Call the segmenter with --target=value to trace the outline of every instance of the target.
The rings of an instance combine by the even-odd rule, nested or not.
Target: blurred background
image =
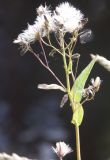
[[[5,152],[10,154],[14,152],[22,156],[43,160],[57,159],[51,148],[58,141],[64,141],[69,144],[73,148],[74,152],[68,155],[67,159],[70,160],[76,159],[75,154],[75,143],[74,126],[70,123],[71,119],[71,109],[68,108],[69,103],[62,109],[58,108],[63,95],[61,92],[51,91],[48,92],[36,89],[39,83],[51,83],[56,82],[49,72],[45,70],[36,60],[32,55],[28,53],[23,56],[20,56],[20,51],[17,45],[13,44],[13,41],[21,31],[27,27],[27,23],[32,24],[36,17],[36,8],[41,4],[51,5],[53,8],[62,1],[58,0],[54,1],[32,0],[0,0],[0,152]],[[105,70],[100,66],[96,64],[90,77],[90,79],[93,77],[100,76],[102,80],[101,88],[94,100],[84,105],[85,114],[82,126],[80,127],[82,160],[110,160],[110,104],[109,100],[110,96],[110,73]],[[109,59],[110,59],[110,0],[70,0],[71,4],[80,9],[89,20],[87,27],[93,31],[94,37],[92,41],[84,45],[79,44],[76,51],[81,54],[80,65],[80,69],[83,69],[90,61],[89,53],[99,54]],[[59,62],[56,57],[55,61],[50,58],[50,65],[55,64],[54,70],[55,72],[59,71],[58,75],[64,82],[59,66]]]

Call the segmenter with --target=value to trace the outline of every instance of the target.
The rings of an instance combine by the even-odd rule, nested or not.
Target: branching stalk
[[[72,106],[73,112],[75,111],[75,108],[73,100],[71,96],[71,91],[70,93],[71,89],[70,82],[68,69],[67,64],[67,62],[65,52],[64,43],[63,38],[61,41],[62,45],[63,59],[64,66],[65,72],[66,77],[67,89],[68,94],[71,106]],[[76,148],[77,160],[81,160],[80,145],[80,141],[79,128],[76,124],[75,126],[75,130],[76,138]],[[70,58],[69,60],[71,61],[73,59]]]

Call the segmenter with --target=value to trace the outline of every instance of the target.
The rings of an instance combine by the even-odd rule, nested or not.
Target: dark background
[[[73,148],[74,152],[66,158],[71,159],[69,160],[75,159],[75,143],[74,126],[70,123],[71,119],[71,110],[66,106],[62,109],[58,108],[63,94],[60,92],[55,92],[51,91],[47,92],[37,89],[37,84],[42,83],[51,83],[56,82],[52,76],[40,65],[32,55],[28,53],[24,56],[20,56],[20,52],[17,45],[13,44],[13,41],[21,31],[27,27],[27,23],[32,24],[36,16],[36,9],[41,3],[45,4],[45,1],[29,0],[0,0],[0,152],[4,152],[11,153],[15,152],[20,155],[43,160],[57,159],[52,151],[51,147],[58,141],[64,141],[69,144]],[[110,160],[110,86],[110,73],[105,70],[100,66],[96,64],[90,77],[100,76],[103,81],[101,87],[100,91],[96,96],[94,100],[89,103],[85,104],[84,111],[85,109],[85,114],[82,126],[80,127],[81,139],[81,146],[82,160]],[[82,68],[88,64],[90,60],[89,53],[99,54],[104,56],[110,60],[110,0],[74,0],[70,1],[73,5],[81,10],[89,19],[88,28],[91,28],[94,34],[94,39],[90,42],[83,45],[79,44],[78,51],[81,55],[80,66]],[[47,0],[46,4],[50,5],[54,8],[58,3],[63,2],[56,0],[55,2]],[[55,65],[55,72],[59,71],[58,75],[62,78],[59,65]],[[57,64],[57,60],[50,60],[50,64]]]

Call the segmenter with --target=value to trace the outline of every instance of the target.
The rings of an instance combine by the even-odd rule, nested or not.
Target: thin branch
[[[59,46],[60,46],[60,43],[55,33],[54,36]]]
[[[69,48],[68,47],[68,51],[69,55],[68,54],[69,58],[69,63],[71,60],[72,65],[71,72],[72,79],[74,83],[75,80],[75,77],[73,71],[73,63],[72,58],[72,54]]]
[[[45,68],[47,68],[46,64],[43,62],[39,56],[39,54],[37,54],[33,51],[31,47],[30,46],[29,50],[38,60]]]
[[[93,95],[90,99],[89,96],[81,102],[82,105],[86,102],[90,101],[94,99],[94,97]]]
[[[40,45],[42,49],[45,61],[47,66],[49,66],[48,63],[47,57],[43,46],[42,43],[42,42],[43,41],[39,40]]]
[[[45,64],[41,59],[38,54],[35,53],[32,49],[33,48],[29,48],[29,50],[35,57],[36,58],[37,58],[42,65],[48,70],[59,83],[66,91],[66,88],[63,84],[55,74],[50,68],[50,67]]]
[[[47,68],[50,72],[55,78],[64,89],[66,90],[66,88],[63,84],[55,74],[48,66]]]
[[[56,48],[50,44],[46,43],[41,37],[42,42],[47,46],[52,48],[56,51],[61,55],[63,54]]]
[[[79,58],[78,56],[75,69],[75,76],[74,76],[76,80],[76,75],[78,70]]]

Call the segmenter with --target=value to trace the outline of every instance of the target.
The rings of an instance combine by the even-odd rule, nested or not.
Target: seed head
[[[84,17],[84,15],[80,12],[81,11],[77,9],[71,5],[67,2],[64,2],[62,3],[56,7],[53,17],[54,23],[55,21],[56,26],[55,27],[57,31],[58,28],[62,28],[60,29],[64,32],[69,32],[71,33],[74,32],[77,28],[78,30],[82,28],[81,20],[82,21]]]
[[[68,145],[63,142],[57,142],[56,144],[56,148],[52,147],[52,148],[59,158],[62,158],[68,154],[74,151],[70,148],[72,147],[68,147],[70,146]]]

